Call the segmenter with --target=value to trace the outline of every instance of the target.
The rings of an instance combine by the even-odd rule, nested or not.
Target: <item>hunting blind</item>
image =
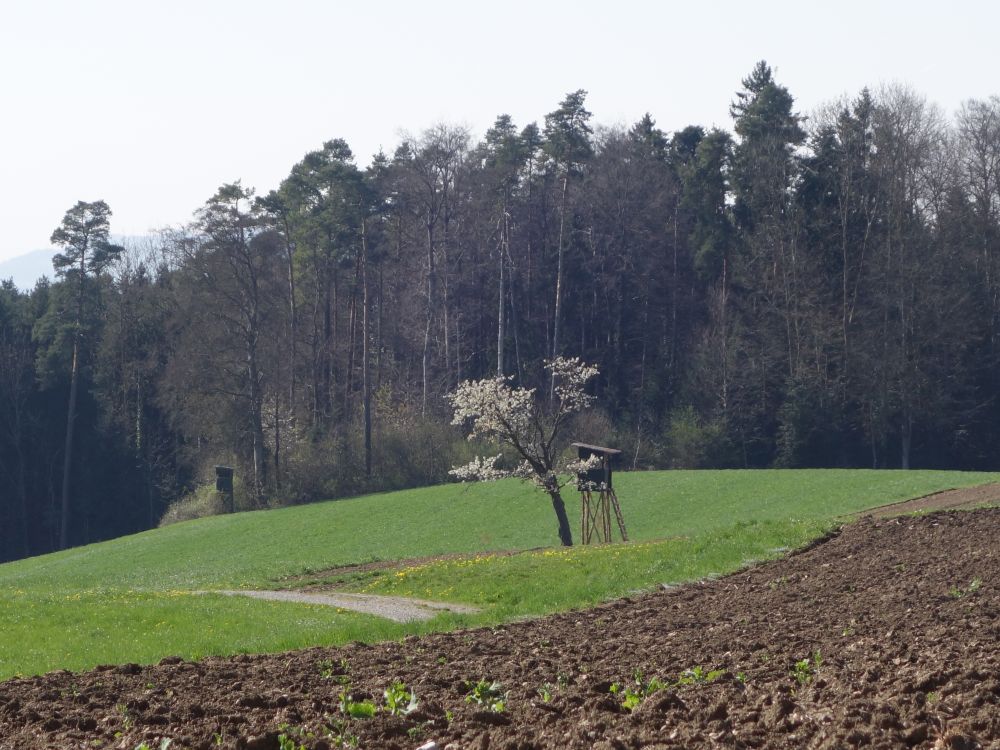
[[[572,443],[573,447],[577,448],[579,459],[583,461],[596,457],[600,460],[597,466],[577,474],[577,487],[581,494],[581,535],[583,544],[598,543],[608,543],[612,541],[611,511],[614,511],[622,541],[628,541],[624,520],[620,505],[613,488],[612,465],[622,453],[616,449],[580,443]],[[597,493],[596,502],[593,493]]]

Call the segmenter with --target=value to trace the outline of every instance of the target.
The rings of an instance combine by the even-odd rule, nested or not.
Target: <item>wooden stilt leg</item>
[[[610,497],[616,516],[618,525],[621,535],[623,541],[628,541],[626,529],[622,511],[616,495],[613,490],[609,490]]]

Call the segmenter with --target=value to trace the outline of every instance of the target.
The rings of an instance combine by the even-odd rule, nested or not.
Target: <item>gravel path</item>
[[[286,601],[337,607],[385,618],[397,622],[406,622],[428,620],[444,611],[462,614],[473,614],[479,612],[478,608],[461,604],[438,602],[400,597],[344,593],[310,593],[295,591],[255,590],[221,590],[207,593],[215,593],[233,596],[246,596],[265,600]]]

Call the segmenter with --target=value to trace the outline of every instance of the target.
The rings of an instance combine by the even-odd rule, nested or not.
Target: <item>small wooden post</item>
[[[224,494],[224,501],[226,512],[230,513],[234,512],[234,498],[233,479],[234,471],[232,467],[218,465],[215,466],[216,478],[216,491]]]

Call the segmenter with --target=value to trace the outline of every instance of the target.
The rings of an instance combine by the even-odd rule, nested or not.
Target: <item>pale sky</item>
[[[833,98],[892,81],[906,83],[951,114],[965,99],[1000,94],[1000,4],[991,0],[786,2],[589,0],[475,2],[467,0],[0,0],[0,261],[47,246],[51,232],[75,201],[105,199],[113,209],[112,233],[130,236],[185,222],[219,185],[239,179],[263,193],[274,188],[302,156],[335,136],[347,139],[362,166],[380,146],[391,154],[403,129],[415,133],[438,122],[467,125],[478,139],[499,113],[509,113],[519,126],[542,119],[569,92],[583,87],[596,124],[632,123],[648,111],[667,132],[692,124],[730,128],[728,104],[757,59],[767,59],[804,114]]]

